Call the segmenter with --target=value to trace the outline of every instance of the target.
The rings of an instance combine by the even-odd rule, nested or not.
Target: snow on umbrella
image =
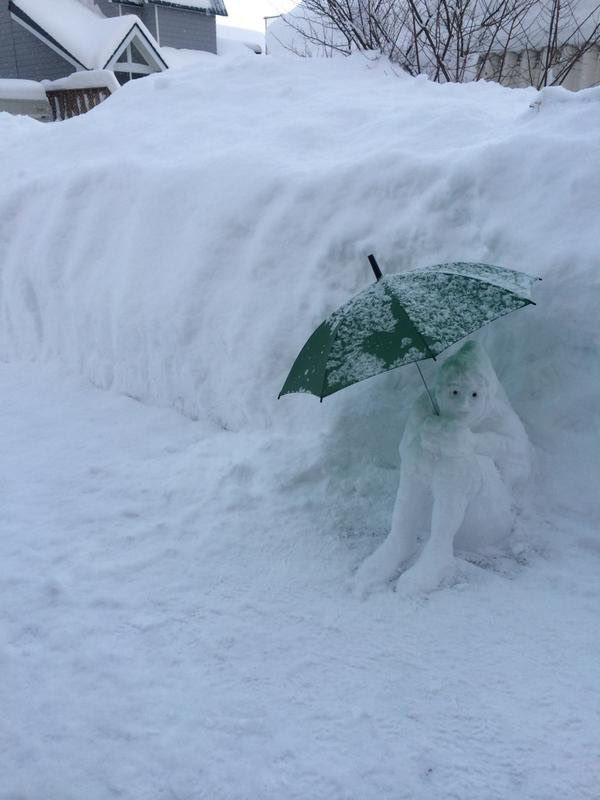
[[[530,296],[533,283],[539,279],[517,271],[480,263],[455,262],[383,276],[374,257],[368,256],[377,281],[336,310],[315,330],[298,355],[279,395],[300,392],[316,395],[320,400],[348,386],[373,376],[410,363],[416,363],[435,411],[439,413],[419,366],[418,362],[436,357],[447,348],[491,321],[533,303]]]

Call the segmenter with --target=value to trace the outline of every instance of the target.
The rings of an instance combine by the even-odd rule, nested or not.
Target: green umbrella
[[[369,259],[377,281],[333,312],[312,334],[297,357],[279,395],[300,392],[316,395],[320,400],[352,384],[409,363],[416,363],[436,413],[438,409],[421,372],[418,362],[436,357],[450,346],[493,320],[533,303],[530,297],[532,285],[538,279],[520,272],[486,264],[461,262],[440,264],[425,268],[383,276],[372,254]]]

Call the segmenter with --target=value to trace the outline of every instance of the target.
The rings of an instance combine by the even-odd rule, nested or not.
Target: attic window
[[[132,61],[139,63],[147,63],[147,62],[144,56],[137,47],[132,43],[130,46]]]
[[[127,79],[141,77],[154,72],[155,68],[150,64],[148,60],[136,46],[131,43],[129,43],[112,67],[118,78],[121,83],[123,82],[123,73],[129,74]]]

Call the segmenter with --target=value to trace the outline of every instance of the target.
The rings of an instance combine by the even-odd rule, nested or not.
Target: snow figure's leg
[[[401,475],[400,482],[393,513],[391,530],[388,536],[375,552],[365,560],[357,572],[355,582],[356,592],[363,597],[370,589],[391,579],[398,570],[403,562],[412,556],[416,549],[418,534],[424,532],[429,522],[428,515],[430,503],[428,492],[421,482],[414,477]]]
[[[468,505],[480,488],[482,477],[476,458],[454,457],[444,457],[438,461],[434,469],[433,482],[433,506],[431,522],[431,534],[415,564],[401,576],[397,584],[398,591],[411,594],[430,591],[436,588],[455,572],[455,562],[453,549],[454,539],[463,522]]]

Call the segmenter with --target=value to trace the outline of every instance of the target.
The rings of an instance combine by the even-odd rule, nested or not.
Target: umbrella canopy
[[[533,283],[538,279],[520,272],[486,264],[461,262],[435,265],[427,268],[382,276],[374,258],[368,257],[378,280],[331,314],[312,334],[297,357],[279,395],[298,392],[314,394],[321,399],[355,383],[406,364],[437,357],[445,349],[493,320],[533,303],[530,296]]]

